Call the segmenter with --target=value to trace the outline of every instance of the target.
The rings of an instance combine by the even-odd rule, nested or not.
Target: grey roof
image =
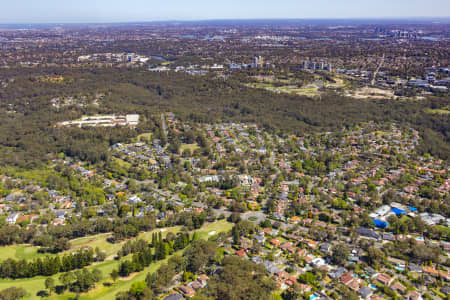
[[[264,266],[265,266],[269,273],[274,274],[279,272],[280,271],[278,267],[272,262],[266,260],[266,261],[263,262]]]
[[[441,292],[447,295],[450,294],[450,286],[445,286],[441,288]]]
[[[330,250],[331,246],[331,244],[329,243],[325,243],[321,245],[320,244],[319,250],[324,252],[328,252]]]
[[[258,256],[255,256],[250,259],[255,263],[263,263],[263,259],[262,258]]]
[[[422,271],[422,267],[413,263],[409,263],[408,265],[408,269],[413,272],[421,273]]]
[[[358,291],[358,293],[362,298],[366,298],[370,296],[373,292],[372,291],[369,287],[365,286],[361,287]]]
[[[57,217],[64,216],[66,215],[66,211],[55,211],[55,214]]]
[[[259,235],[257,234],[253,234],[253,238],[257,240],[258,242],[263,243],[265,240],[264,236]]]
[[[178,300],[183,299],[182,295],[178,294],[172,294],[164,298],[164,300]]]
[[[339,267],[339,268],[329,273],[330,278],[332,278],[332,279],[341,277],[347,270],[345,268],[341,267]]]
[[[395,237],[391,234],[385,233],[383,233],[383,238],[384,240],[395,241]]]
[[[380,238],[379,234],[378,234],[372,230],[369,229],[364,227],[360,227],[357,229],[357,233],[360,235],[376,239],[380,239]]]
[[[377,271],[371,267],[369,266],[368,265],[365,269],[365,270],[369,276],[373,276],[373,275],[377,274]]]

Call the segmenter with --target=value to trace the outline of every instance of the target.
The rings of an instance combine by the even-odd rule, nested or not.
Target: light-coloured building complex
[[[110,115],[98,116],[85,116],[78,120],[61,122],[57,125],[64,126],[76,126],[81,127],[85,126],[89,127],[104,127],[123,126],[127,126],[134,127],[138,125],[139,121],[139,114],[130,114],[123,116]]]

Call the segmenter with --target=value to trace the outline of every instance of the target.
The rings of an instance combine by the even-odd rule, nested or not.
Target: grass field
[[[88,246],[94,249],[97,247],[101,250],[106,252],[106,255],[109,256],[115,254],[119,251],[123,244],[124,243],[120,243],[112,244],[107,242],[107,238],[111,235],[108,233],[104,234],[100,234],[98,235],[85,237],[77,239],[71,240],[71,245],[72,245],[71,249],[66,252],[71,252],[79,248]]]
[[[348,86],[348,82],[343,79],[339,77],[333,77],[334,82],[328,81],[321,75],[315,75],[314,78],[317,82],[304,85],[305,86],[300,87],[296,84],[296,80],[292,79],[277,79],[273,76],[253,76],[259,82],[250,83],[245,85],[254,88],[263,89],[268,90],[273,92],[282,93],[294,94],[314,98],[320,95],[319,89],[322,85],[327,88],[332,89],[339,89]]]
[[[24,170],[26,171],[15,169],[17,168],[0,169],[1,174],[2,173],[11,173],[12,177],[19,178],[35,182],[40,184],[44,183],[49,175],[57,175],[57,172],[51,169],[43,168],[39,169],[28,170]]]
[[[184,144],[180,146],[180,148],[181,152],[182,152],[187,149],[189,149],[191,152],[196,151],[194,150],[201,148],[196,144]]]
[[[90,236],[71,240],[72,248],[66,252],[69,252],[84,247],[88,246],[94,249],[97,247],[101,250],[105,251],[108,256],[115,254],[120,250],[125,241],[119,243],[111,244],[107,240],[110,235],[108,232],[104,234],[99,234],[94,236]],[[140,233],[138,237],[140,239],[151,241],[152,235],[154,232],[158,232],[162,229],[156,229],[152,231]],[[176,226],[174,227],[166,228],[161,231],[164,238],[168,232],[178,233],[181,229],[181,226]]]
[[[97,284],[96,288],[87,293],[81,295],[80,299],[89,300],[101,300],[114,299],[117,292],[128,290],[135,281],[144,281],[147,273],[156,271],[164,261],[160,261],[153,264],[146,268],[135,276],[128,280],[119,280],[113,285],[109,285],[111,282],[109,275],[113,269],[118,267],[120,261],[112,260],[107,260],[103,262],[86,267],[89,269],[98,269],[102,272],[104,280]],[[40,276],[28,279],[22,279],[14,280],[4,279],[0,280],[0,290],[13,286],[18,287],[23,287],[28,292],[24,299],[39,299],[37,293],[45,288],[45,277]],[[111,244],[106,241],[108,234],[100,234],[100,235],[72,240],[72,249],[84,246],[98,247],[103,250],[107,250],[108,255],[116,254],[124,242],[116,244]],[[207,224],[198,230],[196,230],[199,238],[207,239],[216,233],[230,231],[233,225],[225,220]],[[36,248],[29,246],[10,246],[15,247],[7,250],[6,255],[29,255],[29,258],[33,258],[33,251],[27,252],[26,247]],[[151,232],[140,233],[139,237],[150,241],[153,232],[157,232],[162,231],[164,236],[169,232],[180,232],[181,226],[162,229],[156,229]],[[66,300],[71,299],[76,295],[72,293],[68,293],[61,295],[53,294],[49,299],[62,299]],[[61,273],[53,276],[57,285],[59,283],[58,279]],[[19,251],[20,247],[24,247],[23,251]],[[175,254],[181,254],[181,251]]]
[[[392,90],[386,90],[378,88],[368,87],[364,87],[350,92],[347,92],[347,96],[349,96],[358,99],[393,99],[397,98]]]
[[[154,133],[145,133],[138,135],[137,140],[139,141],[146,140],[150,140],[153,134]]]
[[[450,109],[426,109],[425,112],[431,114],[450,114]]]
[[[445,234],[444,235],[450,236],[450,228],[442,225],[437,225],[436,227],[441,231]]]
[[[325,82],[325,87],[327,88],[331,88],[335,89],[347,87],[348,85],[348,84],[344,79],[337,77],[333,77],[333,80],[336,82]]]
[[[295,94],[310,97],[314,97],[319,95],[318,87],[313,84],[310,84],[300,88],[294,85],[286,84],[288,85],[278,86],[274,86],[273,84],[269,83],[263,83],[259,83],[247,84],[247,86],[254,88],[269,90],[270,91],[280,93],[284,93]]]
[[[112,157],[113,161],[114,161],[121,167],[126,169],[126,170],[130,169],[132,165],[128,162],[125,161],[121,159],[116,157]]]
[[[38,253],[39,248],[34,246],[28,245],[11,245],[13,246],[8,246],[0,247],[0,260],[2,261],[9,258],[16,259],[31,259],[48,255],[49,254]]]

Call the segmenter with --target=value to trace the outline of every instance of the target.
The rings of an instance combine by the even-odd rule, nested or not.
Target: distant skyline
[[[14,0],[5,2],[0,5],[0,23],[48,23],[119,22],[136,22],[182,20],[247,19],[310,19],[318,18],[329,19],[362,18],[397,18],[420,17],[437,18],[450,17],[450,0],[312,0],[259,0],[168,0],[164,1],[142,0],[68,0]]]

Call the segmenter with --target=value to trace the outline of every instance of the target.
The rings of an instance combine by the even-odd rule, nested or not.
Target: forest
[[[324,94],[319,100],[296,95],[277,94],[267,91],[245,87],[238,80],[231,77],[225,80],[207,76],[197,77],[175,73],[156,73],[141,69],[64,69],[57,68],[36,70],[12,69],[2,72],[1,79],[8,80],[8,85],[0,93],[0,165],[13,165],[32,168],[52,158],[48,154],[64,153],[94,163],[108,162],[108,147],[120,141],[126,142],[142,132],[159,130],[158,113],[172,111],[183,121],[198,122],[219,122],[223,121],[254,122],[265,129],[283,134],[306,134],[311,131],[329,131],[367,121],[392,122],[408,125],[420,131],[422,142],[419,148],[422,153],[428,153],[446,159],[450,159],[450,121],[447,115],[427,114],[424,110],[449,106],[450,99],[434,97],[418,101],[395,100],[352,99],[332,93]],[[87,114],[122,114],[139,113],[143,120],[136,130],[125,128],[64,128],[55,126],[57,122],[75,119]],[[98,106],[67,106],[56,109],[50,105],[50,99],[54,97],[94,94],[100,92],[107,95]],[[49,74],[63,76],[64,80],[57,82],[41,79]]]

